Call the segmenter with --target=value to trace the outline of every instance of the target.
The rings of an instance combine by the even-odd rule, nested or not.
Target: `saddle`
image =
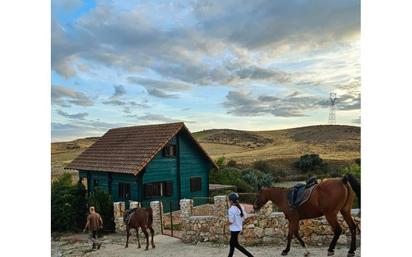
[[[299,206],[303,204],[309,199],[312,192],[318,183],[316,177],[311,177],[313,178],[308,179],[305,184],[303,183],[299,183],[292,187],[288,189],[288,201],[289,205],[293,208],[297,208]]]
[[[130,209],[127,213],[128,214],[124,216],[124,221],[127,225],[128,224],[131,217],[133,215],[137,208],[132,208],[134,209]]]

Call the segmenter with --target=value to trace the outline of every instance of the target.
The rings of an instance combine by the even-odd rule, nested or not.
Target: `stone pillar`
[[[129,209],[140,208],[141,207],[140,202],[135,201],[131,201],[129,204]]]
[[[118,233],[124,233],[125,231],[125,225],[123,221],[123,215],[125,211],[125,202],[114,202],[113,205],[114,217],[115,227],[115,231]]]
[[[153,224],[152,226],[155,232],[155,234],[160,234],[161,232],[162,221],[161,220],[161,215],[163,215],[163,209],[162,202],[158,201],[151,201],[150,204],[151,209],[152,207],[153,213]]]
[[[214,196],[214,213],[217,215],[215,216],[224,217],[227,215],[228,206],[227,197],[224,195],[220,195],[218,196]]]
[[[192,214],[193,200],[191,199],[182,199],[180,200],[180,204],[181,216],[182,220],[189,218]]]

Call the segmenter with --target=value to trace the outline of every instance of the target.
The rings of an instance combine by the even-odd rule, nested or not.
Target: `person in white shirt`
[[[239,195],[236,193],[231,193],[228,197],[231,205],[228,211],[229,224],[229,228],[231,233],[230,242],[230,248],[228,257],[233,257],[234,249],[236,248],[244,254],[250,257],[254,256],[238,243],[238,236],[242,229],[243,222],[246,217],[246,213],[239,203]]]

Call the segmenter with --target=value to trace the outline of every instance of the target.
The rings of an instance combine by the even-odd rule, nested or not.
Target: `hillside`
[[[234,160],[239,164],[243,166],[250,166],[254,161],[261,160],[265,160],[276,170],[281,170],[291,174],[296,172],[293,166],[293,162],[303,154],[312,153],[317,153],[332,167],[340,167],[352,162],[355,158],[360,158],[360,127],[336,125],[320,125],[316,126],[311,126],[280,130],[264,131],[247,131],[223,129],[215,129],[202,131],[193,133],[194,136],[214,160],[221,156],[225,156],[227,160]],[[52,143],[51,147],[52,157],[52,174],[57,175],[63,171],[63,166],[68,163],[99,138],[86,138],[67,142]]]

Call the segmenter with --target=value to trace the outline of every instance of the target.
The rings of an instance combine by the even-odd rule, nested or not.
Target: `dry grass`
[[[309,153],[317,153],[332,166],[342,166],[352,162],[355,158],[360,158],[360,128],[352,126],[328,125],[321,125],[317,126],[312,126],[281,130],[265,131],[243,131],[223,129],[217,129],[209,130],[193,133],[194,136],[214,160],[221,156],[225,156],[227,160],[236,160],[238,164],[248,165],[258,160],[265,160],[270,162],[274,168],[288,172],[295,172],[292,163],[298,159],[301,155]],[[52,176],[61,174],[65,165],[75,158],[83,151],[99,138],[86,138],[68,142],[52,143]]]

